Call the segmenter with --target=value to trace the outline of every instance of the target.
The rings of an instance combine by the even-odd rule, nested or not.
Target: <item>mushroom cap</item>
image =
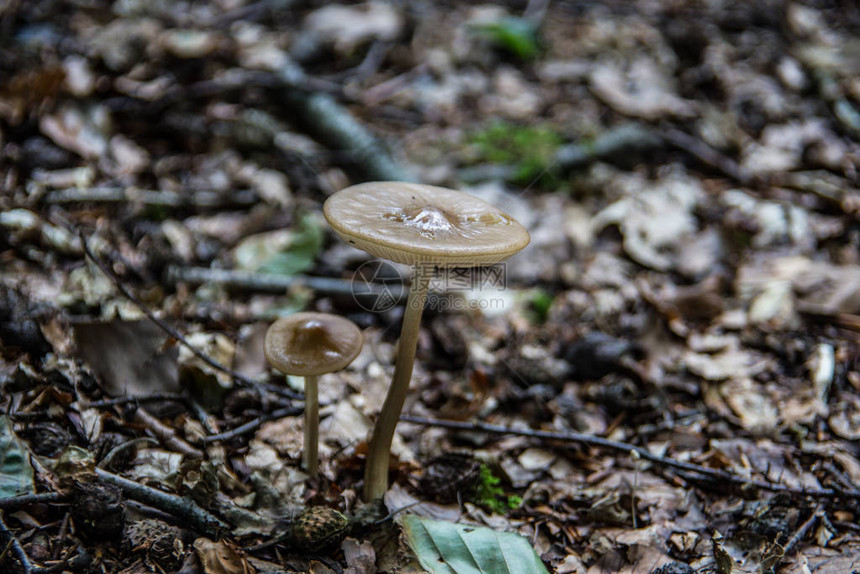
[[[531,241],[528,232],[521,224],[495,206],[466,193],[440,187],[404,182],[369,182],[348,187],[330,196],[324,204],[324,215],[337,234],[350,244],[375,256],[406,264],[424,263],[465,267],[489,265],[502,261],[523,249]]]
[[[307,376],[321,375],[343,369],[358,355],[362,346],[362,334],[358,327],[350,320],[332,314],[309,312],[302,312],[278,319],[267,330],[264,346],[265,356],[272,367],[285,374]]]

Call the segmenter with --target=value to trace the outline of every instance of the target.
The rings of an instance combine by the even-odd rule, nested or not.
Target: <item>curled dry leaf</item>
[[[150,166],[151,160],[149,153],[143,148],[129,138],[122,135],[115,135],[110,140],[109,145],[111,155],[116,163],[107,169],[118,176],[126,176],[142,172]]]
[[[52,140],[59,146],[74,152],[87,159],[96,159],[104,155],[108,150],[108,141],[110,129],[110,121],[107,108],[103,106],[95,106],[88,108],[67,104],[51,115],[42,116],[39,123],[41,132]]]
[[[791,171],[802,166],[804,149],[817,142],[839,139],[835,134],[826,129],[825,123],[818,118],[799,122],[792,122],[781,125],[770,125],[764,129],[758,143],[751,143],[745,147],[741,164],[745,168],[754,173],[761,173]]]
[[[721,386],[721,393],[728,406],[739,419],[742,426],[756,434],[769,434],[776,428],[779,421],[779,410],[775,402],[762,386],[756,384],[747,378],[730,380]]]
[[[184,383],[202,404],[208,407],[219,404],[228,389],[232,388],[233,381],[230,375],[209,365],[183,345],[179,347],[178,362],[179,375]],[[185,340],[193,347],[208,357],[225,366],[232,366],[236,343],[221,333],[207,333],[201,332],[189,334]]]
[[[361,44],[370,40],[391,41],[399,35],[403,26],[402,16],[393,5],[381,2],[367,2],[367,3],[350,6],[338,4],[330,4],[314,11],[304,21],[305,29],[318,35],[323,41],[334,45],[335,50],[342,53],[349,52]]]
[[[622,178],[620,188],[624,196],[601,211],[592,220],[593,230],[598,231],[611,224],[618,226],[624,237],[624,248],[627,255],[640,264],[653,269],[665,271],[677,266],[677,255],[682,246],[697,229],[698,225],[692,212],[704,196],[699,182],[683,175],[675,175],[655,182],[648,182],[634,176]]]
[[[592,67],[590,78],[590,86],[595,95],[622,114],[650,120],[655,120],[665,116],[690,117],[695,113],[695,106],[693,102],[684,99],[675,94],[670,81],[656,62],[645,56],[640,56],[636,60],[623,64],[605,62],[601,65]]]
[[[852,395],[841,400],[836,407],[833,408],[833,413],[828,420],[831,430],[838,436],[847,440],[853,441],[860,440],[860,401],[853,397]]]
[[[860,265],[838,265],[825,261],[814,261],[806,256],[763,257],[754,257],[739,267],[735,284],[736,291],[742,300],[747,301],[764,291],[772,282],[789,281],[801,310],[828,315],[842,313],[857,313],[860,309]]]
[[[739,339],[735,336],[727,336],[721,343],[721,350],[715,354],[700,353],[689,351],[685,354],[684,359],[687,369],[691,372],[707,380],[714,381],[752,377],[763,371],[770,365],[765,357],[747,349],[741,347]]]
[[[225,540],[216,542],[202,537],[195,540],[193,545],[205,574],[252,574],[256,571],[245,558],[239,554],[234,546]]]

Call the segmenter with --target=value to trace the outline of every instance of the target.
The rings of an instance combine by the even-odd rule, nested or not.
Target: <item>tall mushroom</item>
[[[466,193],[439,187],[404,182],[370,182],[349,187],[334,194],[324,203],[324,215],[336,233],[348,243],[375,256],[413,266],[413,275],[405,310],[392,381],[370,441],[365,472],[364,497],[368,502],[381,498],[388,487],[389,453],[396,425],[403,407],[412,374],[420,323],[430,280],[436,267],[475,267],[498,263],[520,251],[530,242],[529,234],[522,225],[494,206]]]
[[[271,366],[286,375],[305,376],[305,426],[304,463],[310,478],[316,478],[318,474],[318,376],[343,369],[358,355],[362,346],[362,335],[357,326],[347,319],[326,313],[302,312],[278,319],[267,330],[264,345],[265,356]]]

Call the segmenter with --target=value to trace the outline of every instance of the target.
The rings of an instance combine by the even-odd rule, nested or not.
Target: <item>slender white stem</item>
[[[396,426],[400,416],[410,384],[417,344],[421,319],[427,296],[432,270],[417,263],[413,267],[413,277],[404,314],[392,381],[387,395],[375,425],[369,445],[365,470],[364,499],[369,502],[382,498],[388,487],[388,477],[390,450]]]
[[[318,376],[305,376],[305,397],[304,454],[304,465],[308,474],[312,479],[318,477],[318,443],[319,437],[318,428],[319,424],[318,401]]]

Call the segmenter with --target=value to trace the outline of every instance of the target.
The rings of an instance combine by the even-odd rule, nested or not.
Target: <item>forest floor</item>
[[[4,572],[414,572],[433,559],[406,531],[447,522],[521,535],[550,572],[850,572],[860,570],[860,11],[852,1],[587,1],[467,3],[412,0],[344,4],[283,0],[146,1],[142,0],[16,0],[0,4],[0,570]],[[442,277],[424,314],[412,384],[393,448],[390,489],[379,521],[362,521],[361,489],[366,442],[391,377],[403,306],[374,307],[352,293],[369,276],[397,286],[408,269],[379,262],[339,240],[321,215],[325,198],[352,183],[402,178],[466,191],[500,207],[531,231],[531,245],[489,274]],[[365,348],[348,369],[321,377],[321,477],[312,481],[302,472],[303,383],[269,369],[263,353],[263,336],[273,319],[300,310],[338,313],[362,327]],[[486,572],[509,543],[495,542],[470,554],[439,546],[435,571]]]

